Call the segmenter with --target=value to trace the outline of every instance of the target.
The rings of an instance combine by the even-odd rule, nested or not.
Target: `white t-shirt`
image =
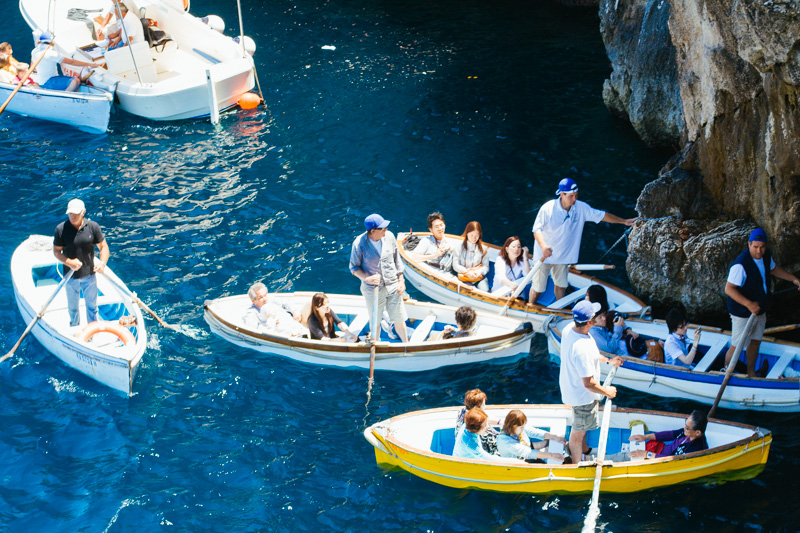
[[[127,36],[132,39],[130,43],[140,43],[145,41],[143,27],[140,19],[131,12],[130,11],[123,17],[123,22],[125,31],[121,35],[123,42],[127,42],[125,38],[125,32],[127,32]]]
[[[727,281],[739,287],[743,286],[746,280],[746,272],[743,265],[737,263],[731,267]],[[762,277],[764,292],[767,293],[767,285],[766,281],[767,277],[765,271],[763,258],[761,259],[753,259]],[[770,268],[770,272],[776,267],[776,263],[771,258]]]
[[[578,262],[581,239],[584,225],[587,221],[598,223],[603,219],[606,213],[591,207],[586,203],[578,200],[568,212],[561,206],[560,197],[545,203],[540,209],[537,215],[532,229],[534,233],[541,232],[547,245],[553,250],[553,255],[544,261],[549,264],[573,264]],[[534,259],[542,258],[543,253],[537,241],[534,246]]]
[[[59,53],[51,46],[45,53],[44,58],[40,61],[36,67],[36,71],[30,76],[37,84],[41,85],[51,78],[59,75],[57,66],[61,58]],[[44,49],[49,45],[43,43],[38,45],[31,53],[32,66],[42,54]]]
[[[559,373],[559,383],[563,403],[574,407],[589,404],[602,397],[598,394],[590,391],[584,386],[583,377],[593,377],[600,384],[600,354],[594,339],[587,334],[580,334],[574,330],[574,321],[564,328],[562,332],[560,372]]]

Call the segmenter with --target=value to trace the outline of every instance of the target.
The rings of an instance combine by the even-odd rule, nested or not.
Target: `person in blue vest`
[[[800,279],[776,264],[766,246],[767,238],[763,229],[757,228],[750,233],[748,240],[748,248],[737,257],[730,269],[725,289],[728,310],[731,316],[732,326],[732,339],[736,341],[741,335],[750,316],[757,315],[749,339],[743,339],[739,344],[746,345],[747,363],[747,376],[752,377],[756,376],[755,365],[766,322],[766,313],[769,309],[771,294],[770,282],[767,272],[778,278],[790,281],[800,289]],[[734,347],[730,347],[726,355],[726,366],[733,355]]]

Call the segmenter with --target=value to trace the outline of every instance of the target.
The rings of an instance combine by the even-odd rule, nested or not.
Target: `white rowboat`
[[[71,92],[50,90],[31,86],[23,86],[11,100],[6,110],[19,115],[65,124],[86,132],[98,134],[107,131],[113,99],[113,95],[106,91],[95,87],[81,86],[79,92]],[[0,101],[5,101],[16,88],[15,84],[0,83]]]
[[[570,308],[578,301],[584,299],[588,287],[595,284],[602,285],[606,290],[610,308],[622,313],[644,316],[650,313],[650,308],[634,296],[605,282],[570,269],[568,280],[572,291],[559,301],[553,295],[552,280],[549,278],[547,291],[541,295],[536,306],[530,306],[520,300],[511,301],[506,312],[508,316],[524,319],[532,323],[536,332],[545,334],[550,316],[571,316]],[[472,286],[460,282],[454,274],[446,273],[414,258],[413,251],[406,250],[404,245],[409,234],[400,232],[397,236],[401,259],[406,267],[404,274],[406,278],[412,285],[434,301],[453,306],[469,305],[477,309],[493,313],[500,313],[508,301],[508,297],[482,291]],[[500,247],[484,243],[488,250],[487,259],[491,265],[488,277],[491,285],[494,268],[494,262],[499,254]],[[457,251],[461,248],[463,240],[460,236],[446,235],[446,238]],[[415,236],[426,237],[431,233],[414,233]]]
[[[692,340],[696,328],[703,327],[694,370],[623,355],[624,364],[618,368],[613,384],[657,396],[689,399],[709,405],[713,404],[725,375],[724,370],[708,370],[719,367],[730,345],[730,332],[711,327],[691,325],[686,336]],[[769,362],[769,371],[765,378],[733,374],[719,403],[719,407],[740,410],[787,412],[800,412],[800,384],[797,378],[780,378],[787,367],[800,372],[800,344],[775,340],[765,337],[761,344],[756,368],[760,368],[763,361]],[[669,333],[666,323],[661,320],[648,321],[629,319],[625,324],[645,338],[665,339]],[[561,333],[569,321],[560,320],[550,323],[548,333],[548,347],[553,358],[560,361],[561,343]],[[610,365],[600,365],[603,376],[607,375]],[[746,363],[746,354],[740,349],[740,360]]]
[[[123,282],[106,266],[104,275],[97,275],[99,315],[101,320],[115,323],[122,317],[136,317],[136,326],[130,329],[134,340],[125,346],[115,334],[103,332],[96,334],[88,342],[75,337],[88,326],[85,322],[85,306],[82,298],[80,302],[81,325],[70,328],[65,289],[61,289],[31,332],[39,343],[69,366],[105,385],[129,395],[132,394],[132,385],[138,366],[145,351],[147,340],[144,322],[140,309],[112,283],[110,279],[124,287]],[[16,301],[24,322],[30,323],[53,292],[63,277],[63,265],[56,260],[52,252],[53,238],[41,235],[32,235],[15,250],[11,260],[11,273]]]
[[[173,38],[163,47],[151,48],[145,41],[105,53],[106,69],[98,69],[89,80],[93,85],[115,93],[122,109],[132,114],[158,121],[187,119],[209,116],[213,107],[220,111],[234,106],[241,95],[254,87],[253,60],[234,40],[215,31],[199,19],[185,12],[179,1],[163,0],[125,0],[130,12],[156,21],[159,27]],[[67,13],[75,9],[85,10],[90,18],[96,17],[110,0],[61,0],[57,2],[38,0],[20,0],[19,6],[23,17],[34,32],[49,31],[54,35],[56,48],[64,56],[87,62],[93,60],[79,49],[95,43],[87,20],[70,20]],[[68,67],[64,74],[75,74]]]
[[[409,343],[391,341],[382,333],[383,337],[376,345],[375,370],[424,371],[450,365],[481,362],[529,353],[533,333],[530,325],[516,319],[479,313],[474,335],[462,338],[434,341],[426,339],[447,324],[455,325],[455,308],[410,300],[405,303],[413,331],[409,331]],[[307,363],[331,366],[368,369],[370,364],[370,345],[366,342],[349,343],[294,337],[264,330],[254,331],[245,326],[242,317],[251,304],[247,294],[206,301],[204,316],[212,332],[237,345],[267,353],[276,354]],[[362,296],[327,294],[331,307],[343,321],[350,325],[351,330],[363,336],[369,327],[365,300]],[[301,309],[309,304],[314,292],[296,292],[286,294],[270,293],[270,297],[294,309]]]

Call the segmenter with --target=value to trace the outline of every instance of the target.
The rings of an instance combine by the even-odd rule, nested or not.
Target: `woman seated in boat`
[[[695,409],[686,420],[683,429],[669,430],[641,435],[631,435],[629,439],[632,442],[647,442],[647,450],[637,450],[608,455],[605,459],[613,461],[624,461],[650,459],[663,457],[683,455],[709,449],[706,437],[707,417],[705,412]]]
[[[699,328],[695,330],[694,337],[694,341],[689,349],[689,344],[686,335],[688,327],[688,323],[684,314],[680,308],[672,308],[667,314],[665,318],[668,328],[669,334],[664,344],[664,363],[687,368],[692,368],[692,364],[695,358],[699,341],[701,337],[701,332]]]
[[[479,407],[475,407],[466,412],[464,419],[464,425],[456,436],[453,454],[454,457],[470,459],[478,459],[499,462],[505,462],[514,461],[514,459],[504,458],[489,452],[484,449],[481,438],[490,428],[488,417],[484,410]]]
[[[453,269],[457,273],[459,280],[482,291],[489,292],[489,283],[485,277],[489,270],[489,266],[486,256],[489,249],[482,243],[482,229],[480,223],[476,221],[471,221],[467,225],[462,235],[463,241],[461,246],[456,249],[453,258]]]
[[[548,459],[557,460],[560,464],[565,460],[563,455],[542,450],[548,445],[549,439],[553,439],[565,444],[566,442],[564,438],[528,425],[526,416],[521,410],[512,410],[507,415],[504,421],[502,432],[497,439],[498,454],[502,457],[517,458],[529,462],[541,462]]]
[[[13,56],[13,49],[10,43],[4,42],[0,44],[0,54],[7,54],[9,61],[9,65],[3,68],[15,76],[21,79],[26,73],[29,68],[28,64],[16,60]]]
[[[491,291],[496,292],[504,286],[510,288],[512,292],[517,289],[519,282],[530,271],[529,256],[528,248],[522,246],[520,238],[516,236],[512,236],[506,240],[495,262],[494,279]],[[517,297],[527,301],[530,288],[530,283]]]
[[[311,313],[308,319],[308,327],[311,340],[323,340],[344,341],[348,340],[357,341],[356,335],[352,333],[344,322],[330,307],[328,298],[324,293],[318,292],[312,297],[311,306]],[[337,326],[345,336],[341,337],[337,336],[335,329]]]
[[[485,409],[487,398],[486,394],[479,389],[468,390],[465,395],[464,402],[464,406],[458,414],[455,427],[455,435],[458,436],[465,424],[466,413],[475,408]],[[497,438],[499,433],[495,428],[490,425],[480,436],[481,445],[486,452],[490,454],[497,454]],[[496,422],[500,424],[501,420]]]
[[[601,305],[600,313],[604,313],[610,309],[607,296],[607,292],[603,286],[598,284],[593,284],[587,288],[585,299],[586,300],[593,303],[600,303]]]
[[[441,333],[436,335],[432,336],[431,340],[444,340],[456,338],[463,338],[475,334],[473,330],[477,321],[477,316],[475,310],[471,307],[466,305],[456,309],[455,316],[457,327],[450,325],[446,325]]]

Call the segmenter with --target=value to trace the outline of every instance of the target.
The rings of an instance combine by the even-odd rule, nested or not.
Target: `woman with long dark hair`
[[[476,221],[471,221],[467,225],[462,235],[462,246],[456,250],[453,259],[453,268],[462,282],[475,287],[483,291],[489,292],[489,284],[485,277],[489,270],[489,266],[486,256],[488,250],[482,242],[482,229],[480,223]]]
[[[494,282],[491,290],[496,291],[503,286],[508,286],[513,292],[517,287],[519,282],[530,270],[529,255],[528,248],[522,246],[519,236],[512,236],[506,240],[495,262]],[[530,290],[529,285],[518,297],[528,300],[526,292]]]
[[[316,340],[323,340],[344,341],[348,338],[337,336],[335,329],[337,327],[348,337],[352,338],[356,335],[350,331],[345,323],[336,314],[330,307],[328,298],[324,293],[318,292],[312,297],[311,314],[308,319],[308,323],[310,338]]]

